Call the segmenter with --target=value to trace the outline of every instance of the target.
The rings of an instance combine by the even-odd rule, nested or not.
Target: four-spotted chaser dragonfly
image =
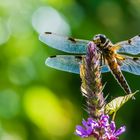
[[[118,82],[122,88],[127,94],[132,93],[130,88],[121,71],[125,71],[136,75],[140,75],[140,58],[135,56],[140,53],[140,35],[134,37],[128,40],[113,44],[105,35],[99,34],[93,37],[92,41],[95,43],[98,50],[99,54],[101,54],[101,58],[103,58],[104,62],[101,66],[101,72],[104,73],[110,71]],[[87,40],[77,39],[70,37],[66,37],[53,33],[49,32],[45,32],[39,36],[40,41],[41,41],[51,47],[71,54],[76,54],[74,55],[59,55],[47,58],[45,63],[49,66],[57,69],[65,71],[79,74],[80,70],[79,71],[79,66],[83,57],[85,57],[88,45],[87,44],[91,41]]]

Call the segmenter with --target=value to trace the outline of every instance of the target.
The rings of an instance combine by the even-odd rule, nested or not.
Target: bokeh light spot
[[[68,24],[62,15],[56,11],[56,10],[51,7],[41,7],[37,9],[34,13],[32,17],[32,24],[35,30],[39,33],[41,33],[47,31],[58,33],[60,33],[60,32],[65,34],[69,34],[70,32],[70,28]]]
[[[4,118],[10,118],[15,116],[15,114],[16,116],[19,110],[19,98],[18,94],[13,91],[14,90],[7,89],[5,90],[0,91],[0,116]]]
[[[24,85],[29,83],[29,82],[35,78],[35,69],[32,63],[33,62],[28,59],[23,57],[19,57],[19,58],[14,59],[9,66],[8,73],[9,78],[12,83],[20,85]]]
[[[23,140],[23,138],[15,133],[16,134],[4,133],[3,133],[1,137],[1,140]]]
[[[0,45],[7,42],[10,36],[10,32],[7,24],[6,21],[4,21],[1,17],[0,20]]]
[[[17,38],[27,38],[33,34],[33,31],[31,31],[31,25],[28,18],[26,19],[25,15],[19,14],[20,13],[12,15],[11,16],[8,21],[8,25],[11,30],[12,36],[16,37]],[[21,16],[23,18],[18,18]]]
[[[48,135],[58,136],[62,136],[66,135],[70,131],[71,123],[70,116],[66,115],[68,110],[65,110],[61,105],[59,100],[51,91],[46,88],[40,87],[34,87],[27,90],[27,91],[24,98],[24,106],[27,114],[32,121],[39,127],[43,130],[45,134],[48,133]]]

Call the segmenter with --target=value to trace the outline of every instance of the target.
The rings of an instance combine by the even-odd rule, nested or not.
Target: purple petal
[[[109,116],[107,115],[102,115],[100,119],[101,126],[103,127],[107,127],[109,124]]]
[[[110,133],[106,133],[105,136],[106,139],[104,140],[117,140],[118,138],[111,133],[110,135]]]
[[[76,135],[77,135],[81,137],[87,137],[88,135],[86,131],[82,126],[78,125],[77,127],[76,125],[76,133],[75,131]]]
[[[93,130],[90,126],[89,129],[88,127],[86,131],[88,135],[91,135],[93,131]]]
[[[94,129],[100,126],[99,125],[99,124],[91,118],[88,118],[87,124],[90,125],[92,129]]]
[[[108,140],[118,140],[118,138],[114,137],[112,137]]]
[[[84,127],[85,126],[86,127],[87,126],[87,122],[83,119],[82,123]]]
[[[93,121],[91,125],[92,129],[94,129],[99,128],[99,124],[97,122]]]
[[[126,131],[126,127],[124,126],[120,127],[114,134],[115,136],[119,136],[120,135],[124,132]]]
[[[116,126],[114,121],[111,121],[110,126],[110,130],[111,128],[112,133],[114,133],[116,129]]]
[[[90,124],[94,121],[93,120],[92,118],[88,118],[87,123]]]
[[[78,125],[77,127],[76,125],[76,132],[78,132],[78,134],[85,134],[86,132],[86,131],[82,126]]]
[[[102,115],[100,119],[101,120],[105,120],[106,121],[107,120],[108,122],[109,116],[107,115]]]

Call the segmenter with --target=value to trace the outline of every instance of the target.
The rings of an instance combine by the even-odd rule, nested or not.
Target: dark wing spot
[[[134,57],[133,60],[136,61],[140,58],[137,57]]]
[[[74,43],[76,43],[76,40],[74,38],[70,37],[67,39],[71,41]]]
[[[82,56],[78,55],[74,57],[77,58],[82,59]]]
[[[76,56],[74,57],[81,60],[82,58],[82,56]]]
[[[50,58],[53,58],[57,56],[55,54],[54,56],[50,56]]]
[[[52,34],[52,32],[45,32],[45,34]]]
[[[140,35],[137,36],[140,37]]]
[[[130,43],[132,42],[129,38],[128,43],[128,44],[132,44]]]

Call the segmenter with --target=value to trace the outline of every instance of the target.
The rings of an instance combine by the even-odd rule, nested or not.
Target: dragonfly
[[[92,40],[88,40],[78,39],[72,37],[68,37],[60,35],[55,33],[50,32],[46,32],[41,34],[40,34],[39,38],[42,42],[55,49],[68,53],[67,55],[59,55],[48,57],[45,62],[45,64],[53,68],[60,70],[79,74],[80,72],[80,65],[82,62],[82,58],[84,58],[86,54],[88,45],[87,44],[91,41],[93,41],[96,45],[96,46],[99,51],[99,52],[103,58],[104,62],[101,66],[101,72],[104,73],[111,71],[111,72],[124,91],[128,94],[132,93],[130,88],[122,72],[123,71],[131,73],[136,75],[140,75],[140,57],[137,57],[140,52],[140,35],[138,35],[130,39],[113,44],[110,39],[108,39],[105,35],[101,34],[98,34],[94,36]]]

